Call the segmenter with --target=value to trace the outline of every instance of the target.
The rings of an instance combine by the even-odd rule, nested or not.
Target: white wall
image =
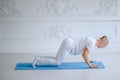
[[[120,1],[118,0],[0,0],[0,53],[31,53],[35,52],[44,53],[56,53],[60,45],[60,43],[63,39],[67,37],[76,38],[89,36],[97,38],[102,35],[107,35],[110,41],[110,45],[107,48],[98,50],[98,52],[120,52],[120,12]]]

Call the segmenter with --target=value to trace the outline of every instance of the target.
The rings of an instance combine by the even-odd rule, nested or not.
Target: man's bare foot
[[[32,67],[35,68],[36,66],[35,67],[36,63],[36,60],[37,56],[35,56],[33,62],[32,63]]]

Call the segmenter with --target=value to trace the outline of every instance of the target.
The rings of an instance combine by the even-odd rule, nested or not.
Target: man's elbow
[[[82,56],[84,58],[88,55],[85,53],[83,53]]]
[[[82,53],[82,57],[86,56],[84,55],[86,54]]]
[[[84,57],[88,55],[89,51],[88,49],[85,49],[82,55]]]
[[[85,47],[83,55],[84,54],[88,54],[90,52],[88,48],[86,47]]]

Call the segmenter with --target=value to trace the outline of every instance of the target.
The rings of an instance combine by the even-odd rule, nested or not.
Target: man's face
[[[105,48],[108,44],[109,43],[105,43],[105,42],[101,40],[100,42],[99,40],[99,44],[96,46],[99,48]]]

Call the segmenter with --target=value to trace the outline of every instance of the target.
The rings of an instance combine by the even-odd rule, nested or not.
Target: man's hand
[[[96,65],[91,64],[91,62],[95,62],[93,60],[89,60],[88,56],[89,50],[86,46],[84,49],[84,53],[82,55],[85,61],[89,66],[91,68],[98,68],[98,66]]]
[[[94,65],[92,63],[90,67],[89,65],[89,67],[94,69],[99,67],[97,66],[99,65]]]

